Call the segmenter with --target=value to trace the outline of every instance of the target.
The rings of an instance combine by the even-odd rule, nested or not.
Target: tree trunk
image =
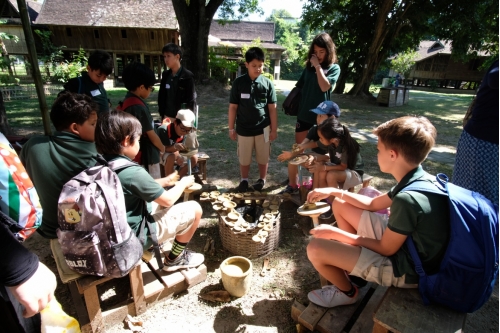
[[[183,49],[183,66],[193,72],[196,81],[199,82],[209,77],[208,64],[208,37],[213,17],[215,13],[224,0],[211,0],[207,2],[204,0],[172,0],[173,5],[179,25],[181,38],[181,45]]]
[[[0,130],[4,135],[8,135],[12,134],[10,126],[7,118],[6,111],[4,103],[3,95],[0,89]]]
[[[343,94],[345,90],[345,87],[349,73],[348,72],[348,68],[350,61],[344,61],[340,66],[340,74],[334,89],[332,93],[339,94]]]

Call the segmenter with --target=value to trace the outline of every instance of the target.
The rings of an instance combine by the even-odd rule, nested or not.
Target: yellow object
[[[41,316],[41,333],[81,333],[80,326],[77,320],[72,317],[68,315],[63,311],[61,306],[55,298],[40,312]]]

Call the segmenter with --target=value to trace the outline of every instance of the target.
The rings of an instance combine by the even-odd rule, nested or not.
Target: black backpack
[[[282,105],[282,108],[285,114],[291,116],[297,116],[299,111],[299,107],[301,98],[301,88],[297,87],[294,87],[288,95],[284,101]]]

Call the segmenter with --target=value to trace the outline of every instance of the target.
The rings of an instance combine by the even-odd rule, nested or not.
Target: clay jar
[[[229,292],[229,294],[235,297],[242,297],[249,291],[251,284],[253,266],[251,261],[244,257],[238,256],[234,256],[226,259],[222,262],[220,266],[222,281],[225,290]]]

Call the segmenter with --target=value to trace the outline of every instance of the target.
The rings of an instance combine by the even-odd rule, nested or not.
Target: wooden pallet
[[[312,331],[317,331],[323,333],[335,333],[346,332],[365,333],[372,332],[373,324],[372,316],[377,306],[387,289],[387,288],[379,286],[375,284],[370,283],[363,288],[359,289],[358,301],[352,305],[341,306],[334,308],[324,308],[311,303],[307,307],[295,301],[292,307],[292,317],[299,325]]]

